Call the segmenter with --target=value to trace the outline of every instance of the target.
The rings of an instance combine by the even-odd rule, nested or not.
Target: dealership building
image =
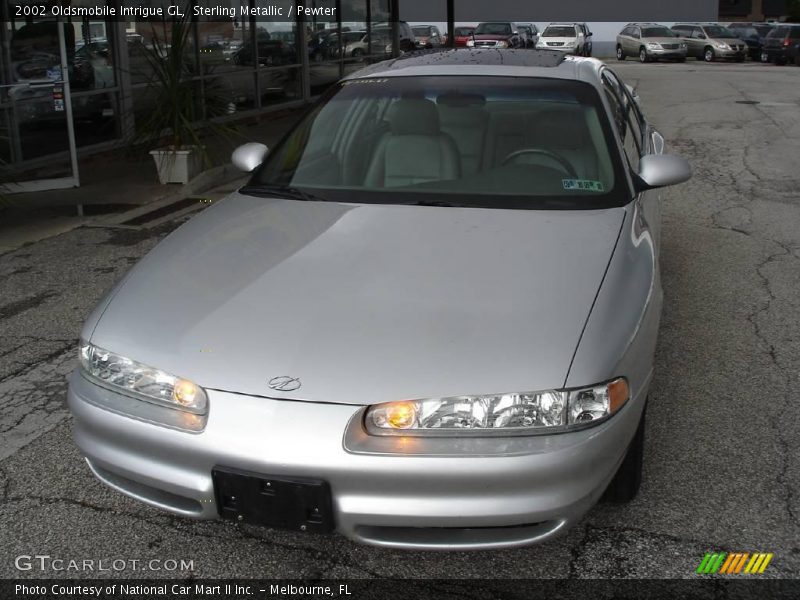
[[[651,22],[757,20],[785,13],[786,1],[758,0],[673,0],[668,3],[643,0],[561,0],[557,3],[518,0],[306,0],[306,14],[298,14],[296,3],[288,0],[186,0],[185,10],[194,15],[189,26],[190,50],[184,54],[200,115],[223,98],[224,114],[215,118],[235,120],[307,103],[343,75],[409,48],[408,24],[434,23],[446,33],[448,27],[495,19],[537,24],[540,29],[550,21],[586,22],[594,32],[595,55],[610,55],[615,34],[630,20]],[[145,18],[161,8],[164,15],[175,10],[177,0],[125,0],[124,7],[139,6],[138,14],[121,15],[123,4],[118,0],[74,0],[60,3],[71,11],[51,9],[44,16],[37,13],[40,3],[0,0],[0,192],[65,188],[79,185],[78,156],[107,150],[130,141],[147,114],[155,110],[151,63],[153,48],[166,46],[168,26],[162,19]]]

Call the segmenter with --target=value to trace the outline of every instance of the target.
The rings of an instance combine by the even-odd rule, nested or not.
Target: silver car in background
[[[665,59],[682,62],[686,60],[687,54],[687,43],[668,27],[654,23],[628,23],[617,36],[616,51],[617,60],[624,60],[629,56],[638,57],[639,61],[643,63]]]
[[[82,332],[79,368],[72,374],[68,393],[76,443],[99,480],[132,497],[185,517],[226,519],[306,532],[338,532],[360,542],[389,547],[427,549],[481,549],[517,546],[549,540],[580,520],[602,495],[615,502],[633,499],[641,481],[645,409],[662,306],[659,264],[661,187],[685,181],[691,175],[686,161],[663,153],[664,145],[619,77],[600,61],[529,50],[446,50],[371,65],[334,86],[272,152],[254,142],[236,150],[233,163],[254,175],[246,186],[174,231],[127,274],[90,315]]]
[[[747,44],[736,36],[737,35],[726,27],[716,23],[679,23],[672,26],[672,30],[686,42],[688,55],[708,62],[712,62],[718,59],[732,59],[738,62],[743,62],[748,52]]]

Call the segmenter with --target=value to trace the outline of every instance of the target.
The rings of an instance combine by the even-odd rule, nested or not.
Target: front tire
[[[646,63],[650,60],[647,53],[646,49],[642,46],[639,51],[639,59],[641,63]]]
[[[633,500],[638,493],[642,482],[646,405],[637,429],[624,458],[617,472],[602,497],[601,502],[617,504],[627,503]]]
[[[713,62],[715,59],[715,55],[714,50],[710,47],[706,47],[704,50],[703,54],[703,58],[705,62]]]
[[[621,45],[618,45],[616,51],[617,60],[622,61],[624,61],[626,57]]]

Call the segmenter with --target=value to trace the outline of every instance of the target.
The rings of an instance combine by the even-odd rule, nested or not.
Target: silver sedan
[[[447,50],[373,65],[335,85],[273,151],[253,142],[234,152],[234,163],[252,173],[249,184],[176,230],[130,271],[91,314],[81,335],[80,362],[68,388],[76,442],[97,478],[125,494],[185,517],[226,519],[306,532],[338,532],[360,542],[398,548],[467,549],[510,547],[548,540],[578,521],[602,495],[615,502],[633,499],[641,481],[645,408],[662,305],[659,265],[660,211],[658,188],[686,181],[691,173],[686,161],[664,153],[664,139],[648,124],[631,89],[602,62],[547,51]]]

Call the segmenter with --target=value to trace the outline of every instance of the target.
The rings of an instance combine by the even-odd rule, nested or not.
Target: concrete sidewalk
[[[249,141],[257,141],[273,147],[305,111],[303,107],[264,115],[257,121],[250,120],[238,125],[239,135],[229,140],[209,138],[207,144],[213,166],[185,185],[175,184],[161,185],[158,181],[155,165],[150,156],[132,157],[123,149],[86,157],[80,160],[79,167],[81,186],[77,188],[30,193],[12,194],[4,197],[0,206],[0,254],[78,227],[114,219],[122,213],[145,206],[157,208],[223,186],[245,179],[246,175],[235,169],[228,161],[232,148]],[[78,215],[77,205],[83,205],[83,216]],[[134,213],[146,212],[145,208]]]

